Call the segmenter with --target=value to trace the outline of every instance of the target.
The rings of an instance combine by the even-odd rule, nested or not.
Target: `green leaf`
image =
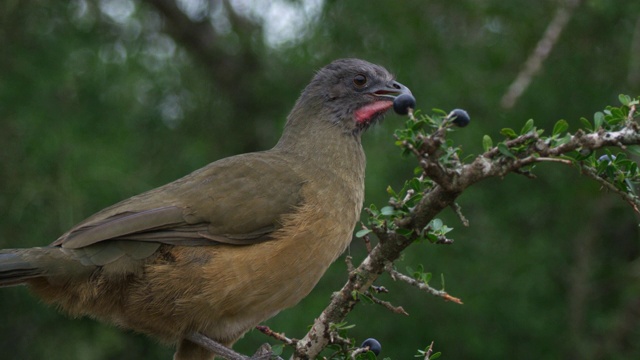
[[[627,146],[627,150],[631,153],[635,155],[636,155],[640,156],[640,146],[636,145],[631,145],[633,146]]]
[[[442,353],[441,352],[437,352],[433,354],[429,357],[429,360],[435,360],[441,357]]]
[[[434,231],[437,231],[441,229],[443,225],[443,223],[441,219],[436,218],[436,219],[431,220],[431,221],[428,226]]]
[[[567,143],[568,142],[572,139],[572,136],[570,134],[566,134],[566,135],[558,139],[554,142],[554,146],[556,146]]]
[[[406,237],[404,238],[408,238],[413,234],[413,230],[410,229],[400,228],[396,230],[396,233],[400,235]]]
[[[346,330],[354,328],[357,325],[353,324],[348,325],[348,322],[345,321],[337,324],[333,324],[335,329],[338,330]]]
[[[491,137],[487,135],[484,135],[482,141],[483,148],[485,152],[489,151],[493,146],[493,143]]]
[[[447,226],[448,225],[443,225],[440,232],[441,232],[442,235],[444,235],[452,231],[454,229]]]
[[[621,93],[618,97],[618,98],[620,102],[621,103],[626,106],[630,106],[629,105],[632,100],[630,96],[622,94]]]
[[[414,178],[409,181],[409,186],[415,191],[419,191],[421,190],[421,186],[420,181],[416,178]]]
[[[284,346],[283,344],[277,344],[271,347],[272,354],[278,356],[282,354]]]
[[[605,117],[604,113],[600,112],[596,112],[594,115],[594,130],[596,130],[600,128],[604,122],[605,121]]]
[[[517,137],[517,135],[513,129],[509,128],[503,128],[502,130],[501,128],[500,134],[512,139]]]
[[[582,117],[581,116],[580,121],[581,121],[584,128],[590,131],[593,131],[593,127],[592,125],[586,118]]]
[[[377,358],[377,356],[371,351],[369,351],[363,354],[359,355],[358,359],[361,359],[360,356],[364,356],[366,358],[363,360],[376,360]]]
[[[363,293],[358,293],[358,297],[363,304],[373,304],[374,302],[370,297]]]
[[[567,121],[563,120],[559,120],[554,126],[552,133],[552,136],[556,136],[564,132],[568,129],[569,125],[568,125]]]
[[[534,123],[533,119],[529,119],[525,124],[521,130],[520,134],[523,135],[528,133],[533,127]]]
[[[513,154],[504,143],[499,143],[497,146],[498,149],[501,154],[507,157],[513,158],[513,159],[517,158]]]
[[[422,274],[425,275],[422,277],[422,281],[426,284],[428,284],[432,277],[432,273],[428,272],[430,273],[426,273]]]
[[[365,236],[372,232],[372,230],[368,229],[362,229],[357,232],[356,232],[355,236],[358,238],[361,238]]]
[[[395,211],[394,207],[390,206],[386,206],[381,209],[380,210],[380,214],[384,216],[392,216],[395,212]]]
[[[380,213],[385,216],[391,216],[395,214],[395,210],[394,207],[390,206],[386,206],[381,209],[380,208]]]
[[[370,212],[372,216],[377,217],[380,213],[375,204],[371,204],[369,207],[369,212]]]

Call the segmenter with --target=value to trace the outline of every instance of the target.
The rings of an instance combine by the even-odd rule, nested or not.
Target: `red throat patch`
[[[381,113],[385,112],[393,106],[393,102],[389,100],[380,100],[366,105],[356,110],[354,114],[355,119],[357,123],[361,124],[365,123],[369,123],[374,116]]]

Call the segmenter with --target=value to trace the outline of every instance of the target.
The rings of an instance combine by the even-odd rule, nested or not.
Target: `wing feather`
[[[54,242],[51,246],[60,246],[80,255],[86,262],[101,265],[115,261],[124,255],[134,259],[140,259],[150,255],[162,244],[186,246],[208,246],[218,244],[247,245],[270,240],[272,232],[279,227],[282,216],[294,211],[301,201],[300,191],[304,183],[293,171],[286,157],[269,151],[231,157],[213,163],[171,183],[123,201],[99,212],[77,225]]]

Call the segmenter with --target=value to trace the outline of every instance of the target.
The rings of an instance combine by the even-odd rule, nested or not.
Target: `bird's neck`
[[[364,180],[365,158],[359,134],[351,132],[336,124],[326,120],[328,114],[324,114],[320,111],[311,113],[305,117],[298,117],[295,109],[290,116],[281,138],[274,148],[274,151],[286,153],[290,156],[296,157],[303,166],[325,172],[332,172],[344,179],[351,178],[351,181],[359,182]]]
[[[302,158],[313,163],[331,163],[337,160],[347,159],[354,166],[353,162],[361,162],[364,170],[364,153],[362,148],[360,134],[349,131],[339,125],[322,118],[324,114],[316,113],[309,117],[302,119],[289,118],[282,135],[274,150],[283,151]]]
[[[328,213],[339,213],[340,219],[352,229],[359,218],[364,199],[365,157],[359,134],[349,131],[321,118],[307,118],[299,122],[291,117],[279,142],[271,151],[278,153],[284,159],[289,162],[291,169],[306,184],[305,188],[314,190],[303,192],[303,196],[314,206]],[[344,250],[352,236],[348,236],[344,238],[336,238],[339,242],[335,247],[336,252],[332,256],[332,261]]]

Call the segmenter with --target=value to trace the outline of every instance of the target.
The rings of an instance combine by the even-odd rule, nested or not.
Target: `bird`
[[[102,210],[80,222],[47,246],[0,250],[0,287],[24,284],[47,303],[74,317],[86,316],[127,329],[146,334],[177,348],[173,359],[212,359],[215,354],[190,340],[188,334],[198,333],[229,348],[247,331],[286,308],[294,306],[311,291],[328,268],[348,247],[361,211],[364,198],[365,156],[361,141],[362,132],[382,119],[396,97],[412,92],[383,67],[360,59],[346,58],[336,60],[317,71],[301,94],[287,117],[281,137],[272,149],[242,154],[217,160],[175,181],[124,200]]]

